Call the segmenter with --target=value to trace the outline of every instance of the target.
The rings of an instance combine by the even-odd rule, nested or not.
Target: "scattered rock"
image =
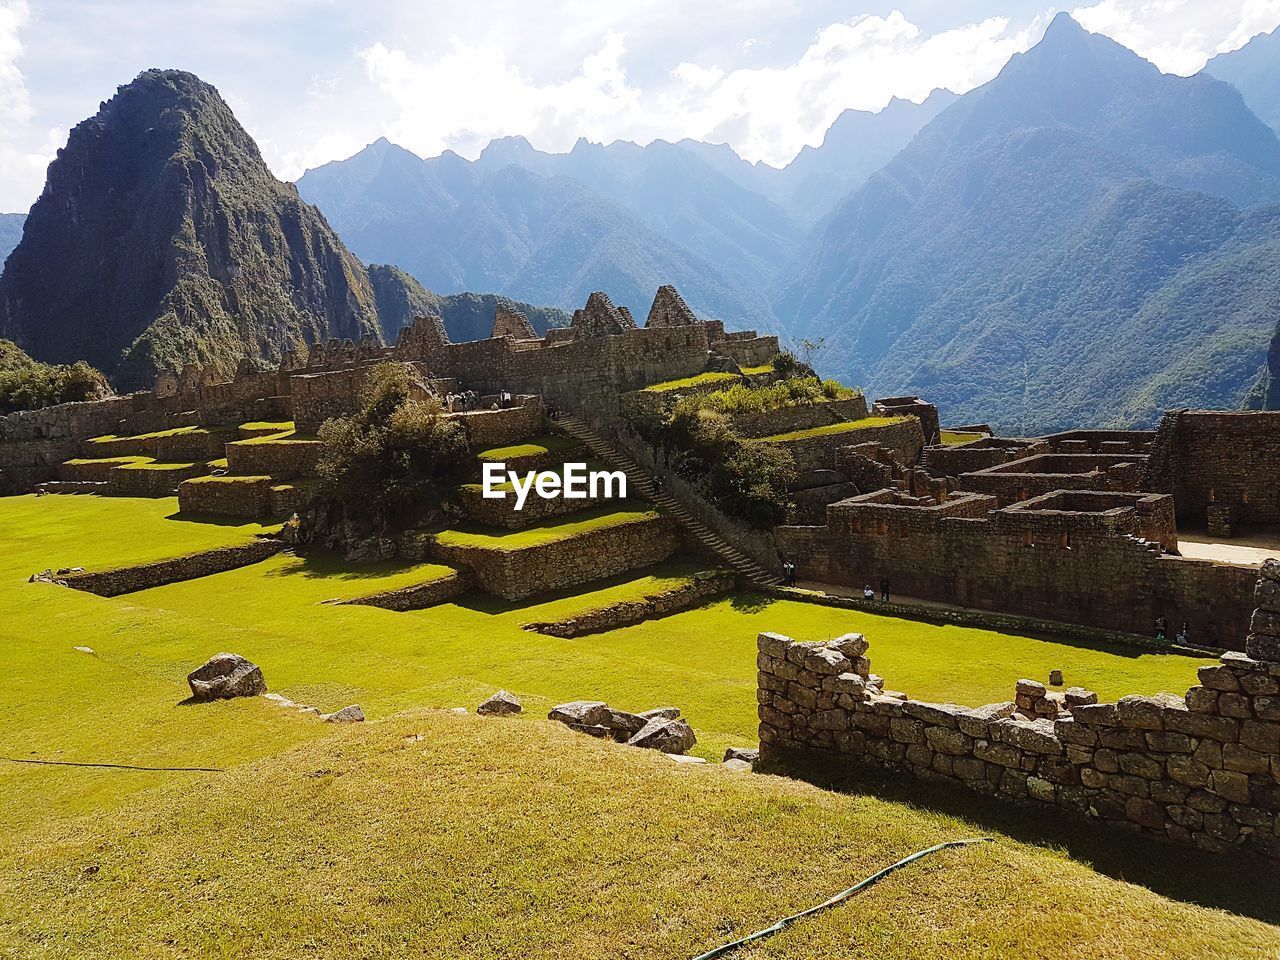
[[[518,699],[506,690],[499,690],[478,706],[476,712],[481,715],[510,715],[522,712],[522,707]]]
[[[1054,686],[1062,686],[1064,683],[1063,671],[1059,669],[1052,669],[1049,674],[1049,685]]]
[[[601,701],[573,701],[556,706],[548,714],[548,719],[570,725],[578,725],[589,726],[604,725],[609,716],[609,708],[607,704]]]
[[[257,696],[267,692],[267,687],[260,669],[245,658],[233,653],[219,653],[187,676],[193,699],[200,701],[208,701],[246,696]]]
[[[627,741],[628,745],[658,750],[670,754],[684,754],[696,744],[696,738],[692,729],[684,719],[671,720],[662,718],[656,718],[647,722],[643,728]]]
[[[737,772],[752,772],[753,766],[750,762],[740,759],[728,759],[721,764],[721,768]]]
[[[656,718],[673,719],[679,719],[681,715],[680,709],[675,707],[662,707],[641,712],[638,716],[642,717],[646,721]]]
[[[725,762],[736,760],[740,760],[749,764],[753,764],[759,760],[759,750],[748,748],[736,748],[732,747],[727,749],[724,758]]]
[[[454,707],[450,708],[446,711],[454,714],[464,714],[468,713],[467,708],[463,707]]]
[[[91,647],[85,646],[77,646],[72,648],[77,652],[93,655],[94,651]]]
[[[672,753],[667,753],[666,756],[672,761],[685,764],[707,764],[705,758]]]
[[[321,717],[325,722],[338,723],[343,723],[364,722],[365,718],[361,706],[354,704],[345,707],[333,713],[327,714],[322,714]]]
[[[612,708],[608,708],[609,716],[604,725],[614,732],[615,738],[624,741],[628,740],[643,729],[650,720],[642,715],[630,713]]]

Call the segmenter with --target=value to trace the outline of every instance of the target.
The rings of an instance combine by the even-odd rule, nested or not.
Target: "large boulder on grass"
[[[260,668],[245,658],[234,653],[219,653],[187,676],[193,699],[199,701],[209,701],[239,697],[258,696],[268,691]]]
[[[478,706],[476,712],[481,715],[506,715],[517,714],[522,711],[522,706],[516,697],[505,690],[500,690],[487,699]]]
[[[668,719],[659,717],[649,720],[643,728],[627,741],[628,745],[652,749],[669,754],[684,754],[696,744],[696,738],[690,725],[684,719]]]
[[[556,706],[548,714],[548,719],[573,726],[606,726],[610,717],[610,709],[607,704],[601,701],[573,701]]]

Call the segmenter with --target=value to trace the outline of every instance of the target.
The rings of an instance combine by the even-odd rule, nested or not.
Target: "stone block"
[[[1240,678],[1241,690],[1251,696],[1272,696],[1280,694],[1280,680],[1263,673],[1249,673]]]
[[[869,649],[869,643],[863,635],[855,633],[850,633],[829,642],[828,646],[836,650],[851,660],[863,657]]]
[[[977,740],[974,745],[973,752],[975,757],[999,766],[1009,768],[1016,768],[1020,765],[1023,754],[1021,750],[1010,744],[981,740]]]
[[[903,715],[924,721],[928,725],[954,728],[958,726],[958,717],[968,712],[966,708],[953,704],[933,704],[907,700],[903,705]]]
[[[1256,609],[1250,623],[1250,631],[1255,634],[1273,636],[1280,636],[1280,613],[1264,609]]]
[[[1202,788],[1208,785],[1211,771],[1208,766],[1190,757],[1172,756],[1166,763],[1168,777],[1175,782],[1193,788]]]
[[[1150,750],[1161,753],[1189,753],[1192,749],[1192,739],[1182,732],[1167,731],[1153,731],[1146,734],[1147,745]]]
[[[1108,773],[1114,773],[1119,771],[1118,755],[1115,750],[1108,748],[1100,748],[1094,752],[1094,764],[1100,771]]]
[[[1122,753],[1117,757],[1121,769],[1124,773],[1150,780],[1159,780],[1164,778],[1164,765],[1144,754],[1134,753]]]
[[[1166,818],[1165,808],[1160,804],[1152,800],[1138,797],[1130,797],[1125,803],[1125,815],[1131,821],[1152,829],[1163,829]]]
[[[820,675],[837,675],[851,671],[853,664],[850,659],[835,649],[824,647],[808,651],[803,661],[804,668]]]
[[[1182,699],[1168,694],[1160,694],[1153,696],[1142,696],[1132,695],[1121,698],[1117,703],[1117,707],[1120,723],[1126,727],[1145,730],[1161,730],[1164,726],[1164,716],[1167,711],[1175,709],[1185,712],[1186,706]]]
[[[914,719],[902,717],[891,718],[889,734],[892,740],[902,743],[925,743],[924,723]]]
[[[1098,697],[1096,693],[1081,687],[1071,687],[1063,691],[1064,704],[1071,709],[1081,706],[1092,705],[1098,703]]]
[[[1096,746],[1099,740],[1097,731],[1078,723],[1073,718],[1059,718],[1054,725],[1054,730],[1057,737],[1065,743],[1089,747]]]
[[[996,721],[992,724],[992,733],[1003,742],[1012,744],[1025,751],[1049,755],[1063,754],[1064,750],[1062,742],[1054,735],[1052,722],[1045,720],[1027,722],[1009,718]]]
[[[988,737],[991,721],[1008,717],[1014,712],[1015,706],[1014,702],[1009,702],[990,704],[970,710],[957,716],[957,722],[960,730],[972,737]]]
[[[1280,663],[1280,637],[1254,634],[1250,633],[1246,641],[1246,652],[1252,657],[1260,661],[1267,661],[1271,663]]]
[[[1200,667],[1197,672],[1200,684],[1207,688],[1220,691],[1239,691],[1238,675],[1231,669],[1216,665]]]
[[[1260,775],[1269,773],[1270,758],[1263,754],[1237,743],[1225,743],[1222,748],[1223,756],[1223,766],[1225,770],[1238,772],[1246,774],[1256,774]]]
[[[1218,702],[1218,711],[1221,716],[1241,719],[1250,717],[1254,714],[1248,697],[1241,693],[1224,692],[1219,695]]]
[[[1254,720],[1244,720],[1241,726],[1240,743],[1245,746],[1270,756],[1280,755],[1280,723],[1269,722]]]
[[[926,740],[930,747],[937,752],[953,756],[961,756],[971,754],[974,740],[959,730],[946,727],[930,727],[925,730]]]
[[[1189,711],[1197,714],[1218,715],[1218,703],[1221,692],[1207,687],[1196,686],[1188,689],[1184,699]]]
[[[1084,705],[1074,708],[1072,714],[1074,720],[1079,723],[1097,727],[1116,726],[1119,722],[1119,715],[1117,705],[1110,703],[1102,704]]]

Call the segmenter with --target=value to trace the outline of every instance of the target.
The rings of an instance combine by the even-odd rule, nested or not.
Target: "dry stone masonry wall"
[[[1056,694],[1035,681],[1017,681],[1014,700],[976,708],[920,702],[884,689],[883,680],[871,673],[867,641],[857,634],[822,643],[801,643],[776,633],[761,633],[758,639],[758,693],[762,757],[779,761],[793,753],[815,751],[932,779],[949,781],[994,798],[1037,805],[1101,821],[1111,821],[1216,852],[1239,846],[1280,860],[1280,662],[1230,653],[1200,671],[1200,684],[1181,696],[1126,696],[1116,703],[1098,703],[1095,694],[1075,687]],[[1280,578],[1280,565],[1272,565],[1258,589],[1269,601]],[[1251,642],[1260,653],[1273,648]]]

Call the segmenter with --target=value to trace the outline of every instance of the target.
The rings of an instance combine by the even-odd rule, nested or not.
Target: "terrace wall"
[[[317,440],[282,439],[278,440],[258,439],[226,443],[225,448],[229,469],[235,474],[251,476],[267,475],[278,479],[298,477],[315,477],[316,466],[323,451],[323,443]]]
[[[199,514],[212,514],[251,518],[269,516],[272,512],[271,489],[274,481],[268,476],[219,476],[195,478],[182,482],[177,488],[179,508],[181,512]]]
[[[883,425],[871,426],[835,433],[819,434],[787,440],[770,440],[792,455],[800,473],[822,469],[838,469],[838,452],[841,448],[869,443],[880,444],[908,465],[918,460],[924,445],[924,439],[919,419],[910,417],[903,420]]]
[[[68,586],[101,596],[112,597],[177,582],[204,577],[260,562],[281,551],[284,545],[280,540],[264,538],[241,545],[219,548],[195,554],[134,566],[68,575],[64,580]]]
[[[515,600],[608,577],[657,563],[668,558],[680,545],[673,524],[663,516],[649,520],[590,530],[568,539],[512,550],[504,550],[466,545],[451,545],[434,542],[429,549],[434,559],[469,569],[477,584],[490,593],[508,600]]]
[[[745,437],[757,438],[817,427],[834,423],[860,420],[868,417],[868,409],[865,397],[860,395],[847,399],[761,411],[746,411],[733,414],[730,419],[737,431]]]
[[[1130,696],[1102,705],[1092,693],[1075,687],[1057,695],[1032,681],[1019,680],[1012,701],[975,708],[920,702],[884,690],[883,681],[871,674],[866,640],[855,634],[825,643],[799,643],[779,634],[761,633],[758,639],[758,694],[762,759],[775,763],[797,753],[818,752],[851,762],[904,771],[924,779],[948,781],[1002,800],[1030,804],[1098,820],[1125,823],[1155,835],[1217,851],[1240,847],[1280,860],[1280,663],[1257,661],[1237,652],[1200,671],[1200,683],[1182,698]]]
[[[1061,490],[1134,492],[1139,489],[1145,476],[1145,457],[1081,453],[1077,454],[1044,454],[1014,461],[959,476],[959,488],[996,497],[1002,507]]]

